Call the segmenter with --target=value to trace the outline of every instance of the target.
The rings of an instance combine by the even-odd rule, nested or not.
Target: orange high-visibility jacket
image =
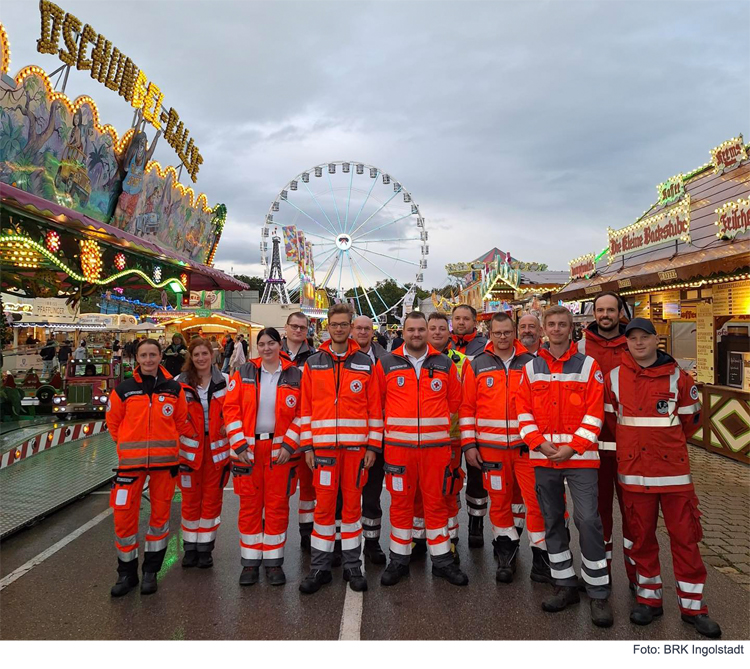
[[[160,365],[151,396],[145,391],[139,366],[133,373],[133,377],[118,384],[110,397],[107,407],[107,421],[108,429],[117,446],[119,469],[136,469],[165,468],[175,466],[179,464],[180,436],[196,439],[197,433],[189,422],[187,404],[181,385]]]
[[[255,358],[244,364],[232,375],[227,387],[227,395],[224,402],[224,416],[231,457],[236,458],[241,453],[249,449],[249,457],[254,460],[255,430],[260,390],[261,358]],[[277,458],[286,433],[293,421],[299,414],[302,371],[285,356],[280,357],[282,369],[277,386],[275,408],[275,421],[272,456]]]
[[[405,354],[405,344],[379,360],[376,369],[382,394],[385,417],[384,445],[416,448],[450,446],[450,428],[451,414],[458,411],[461,401],[461,384],[456,367],[446,354],[441,353],[429,344],[427,354],[418,379],[414,367]]]
[[[301,409],[299,423],[290,428],[285,445],[290,448],[295,446],[295,427],[299,430],[299,450],[303,452],[313,449],[331,449],[363,447],[379,453],[382,449],[382,408],[378,380],[374,373],[375,367],[369,355],[362,352],[356,343],[349,338],[347,351],[341,357],[333,352],[331,340],[326,341],[306,361],[302,380]]]
[[[616,431],[617,442],[618,479],[623,488],[638,492],[675,492],[693,489],[686,441],[701,427],[699,392],[691,377],[679,367],[674,358],[660,351],[656,363],[649,368],[641,368],[627,351],[622,358],[622,364],[611,371],[606,380],[605,405],[607,420]]]
[[[620,365],[623,353],[627,352],[627,339],[624,334],[625,326],[620,323],[618,336],[611,339],[606,339],[599,334],[598,327],[594,321],[585,330],[585,337],[576,343],[579,352],[592,357],[596,360],[605,378],[616,367]],[[616,451],[616,445],[614,434],[610,429],[606,420],[599,437],[598,447],[600,451]]]
[[[187,376],[183,373],[176,378],[181,384],[187,401],[189,420],[198,436],[194,439],[186,436],[180,436],[180,463],[196,470],[202,466],[204,452],[202,439],[206,434],[209,441],[212,461],[216,469],[221,469],[226,465],[229,457],[229,445],[227,437],[223,412],[224,403],[227,392],[227,382],[226,377],[213,366],[208,391],[208,426],[205,425],[205,417],[198,391],[187,382]]]
[[[595,360],[578,352],[574,343],[561,358],[555,359],[547,348],[541,348],[535,358],[526,364],[516,400],[521,437],[530,448],[530,461],[532,466],[599,468],[599,457],[597,441],[604,419],[603,400],[604,377]],[[576,454],[562,464],[554,464],[542,453],[534,450],[546,441],[551,442],[556,449],[565,444],[573,448]]]
[[[516,406],[516,395],[522,379],[524,366],[534,358],[518,340],[514,340],[514,356],[507,371],[502,359],[495,355],[493,344],[489,341],[483,353],[464,365],[463,380],[463,398],[459,411],[459,423],[461,430],[461,443],[463,451],[477,446],[501,449],[520,447],[523,443],[519,431],[519,425]]]

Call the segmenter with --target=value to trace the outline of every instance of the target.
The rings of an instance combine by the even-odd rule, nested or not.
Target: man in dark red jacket
[[[622,499],[633,542],[630,555],[635,565],[637,585],[637,602],[629,619],[637,625],[647,625],[662,614],[662,584],[656,528],[660,509],[669,535],[679,607],[684,621],[694,626],[699,633],[710,638],[721,637],[720,626],[709,617],[703,594],[707,574],[698,545],[702,537],[697,498],[692,483],[686,440],[701,427],[699,391],[690,376],[680,368],[672,357],[658,350],[658,337],[651,321],[635,317],[626,328],[628,351],[622,357],[622,364],[610,372],[605,383],[605,414],[610,427],[616,430],[619,466],[618,477],[622,490]]]
[[[614,368],[620,365],[622,355],[627,351],[627,340],[625,336],[625,326],[619,322],[623,304],[618,294],[606,292],[597,296],[594,301],[594,313],[595,321],[586,328],[584,338],[577,342],[578,351],[596,359],[605,377]],[[604,424],[599,440],[600,465],[598,484],[598,506],[603,528],[607,561],[611,571],[613,543],[613,502],[616,489],[622,518],[622,531],[625,568],[632,588],[635,587],[635,570],[629,554],[632,542],[625,517],[621,489],[617,480],[617,469],[616,446],[614,435]]]

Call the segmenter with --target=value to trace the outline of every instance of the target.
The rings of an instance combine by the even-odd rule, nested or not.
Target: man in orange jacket
[[[504,313],[496,313],[490,322],[490,341],[483,352],[466,365],[463,377],[463,400],[459,412],[462,446],[468,464],[482,470],[491,502],[490,517],[494,538],[493,545],[498,561],[496,581],[507,583],[512,582],[520,540],[514,521],[512,508],[515,483],[520,486],[527,511],[528,534],[533,556],[531,580],[550,583],[551,577],[545,542],[544,521],[536,498],[534,469],[530,465],[529,452],[519,433],[516,397],[523,375],[523,369],[533,358],[515,337],[515,326],[511,318]]]
[[[584,332],[585,337],[576,344],[580,352],[594,358],[598,363],[605,378],[611,370],[620,365],[622,356],[627,350],[627,340],[625,336],[625,326],[620,323],[620,315],[623,309],[622,299],[616,293],[606,292],[596,296],[593,303],[595,321],[590,324]],[[633,589],[635,581],[635,570],[629,553],[632,543],[622,500],[622,490],[617,480],[617,463],[614,433],[605,422],[599,440],[600,467],[598,474],[598,497],[599,511],[602,521],[607,559],[611,571],[613,543],[613,502],[616,490],[618,503],[621,511],[624,561],[627,575]]]
[[[453,561],[448,525],[448,510],[443,497],[452,478],[450,429],[451,414],[457,412],[461,399],[461,385],[455,366],[448,357],[427,343],[427,322],[423,313],[414,311],[407,315],[404,321],[404,344],[378,361],[376,370],[382,392],[385,415],[385,458],[386,486],[391,495],[390,516],[391,529],[390,562],[381,578],[381,585],[395,585],[404,576],[408,575],[412,544],[416,490],[421,491],[424,508],[427,545],[433,562],[432,573],[456,585],[467,585],[468,578]]]
[[[622,364],[611,371],[606,382],[606,404],[607,420],[616,430],[619,466],[618,477],[621,486],[626,517],[633,534],[630,555],[635,564],[637,602],[629,619],[637,625],[647,625],[662,614],[662,586],[656,530],[660,507],[669,536],[679,606],[683,621],[693,625],[699,633],[710,638],[721,637],[721,628],[709,616],[703,596],[706,574],[698,544],[702,537],[698,502],[692,482],[686,440],[701,427],[699,392],[690,376],[680,369],[673,358],[658,349],[659,338],[651,321],[635,317],[626,328],[628,351],[622,357]]]
[[[543,323],[550,347],[540,349],[538,356],[525,366],[523,379],[517,397],[517,405],[520,435],[529,446],[531,463],[535,470],[537,497],[544,517],[548,555],[555,586],[554,595],[543,602],[542,609],[548,612],[557,612],[580,600],[564,517],[566,481],[573,500],[574,520],[580,536],[582,559],[582,574],[591,603],[591,619],[596,626],[609,627],[614,623],[609,601],[610,581],[605,554],[601,521],[597,506],[597,471],[599,464],[597,441],[603,422],[603,376],[595,360],[578,352],[570,340],[573,324],[572,314],[562,306],[552,306],[545,311]]]
[[[484,527],[483,520],[487,513],[489,499],[483,484],[483,479],[481,470],[467,463],[466,477],[467,483],[465,494],[469,518],[468,529],[468,541],[469,547],[483,547],[484,543],[483,531]],[[487,339],[476,329],[477,311],[469,305],[461,304],[453,308],[451,319],[451,324],[453,329],[452,342],[452,349],[463,354],[470,360],[483,352],[487,344]]]
[[[367,479],[367,471],[375,461],[376,455],[382,448],[382,408],[379,388],[372,359],[349,337],[352,324],[352,312],[347,304],[337,304],[330,308],[328,314],[328,331],[331,337],[307,361],[302,381],[300,421],[300,447],[312,472],[317,500],[311,541],[312,547],[311,570],[299,587],[301,592],[310,595],[332,580],[331,571],[336,534],[336,503],[339,489],[342,495],[341,539],[344,579],[354,591],[367,591],[367,582],[361,569],[362,521],[362,489]]]
[[[138,531],[141,493],[148,476],[149,481],[150,513],[148,529],[145,536],[145,550],[141,594],[151,594],[157,591],[156,576],[163,564],[169,536],[171,508],[180,456],[180,437],[195,440],[198,435],[188,421],[188,407],[182,387],[160,364],[162,354],[158,341],[146,338],[138,343],[135,354],[138,365],[130,378],[119,384],[110,396],[107,407],[107,423],[110,434],[117,445],[118,467],[112,485],[110,501],[113,511],[118,559],[118,580],[110,592],[113,597],[125,595],[138,584]]]

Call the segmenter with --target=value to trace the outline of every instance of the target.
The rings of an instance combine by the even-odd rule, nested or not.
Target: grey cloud
[[[204,2],[96,3],[61,0],[61,7],[90,22],[129,55],[165,90],[165,104],[177,108],[205,156],[197,187],[213,202],[226,202],[230,217],[216,260],[220,267],[239,262],[258,271],[259,224],[280,189],[304,168],[330,160],[351,158],[377,165],[398,178],[421,206],[431,234],[427,286],[442,284],[444,262],[473,259],[494,245],[518,257],[565,269],[570,258],[605,246],[607,226],[626,226],[654,201],[656,183],[707,162],[710,148],[748,128],[750,57],[746,47],[750,5],[740,2],[375,2]],[[34,51],[38,30],[37,3],[4,1],[2,18],[10,34],[14,68],[32,62],[53,71],[59,61]],[[82,73],[73,72],[68,85],[70,94],[89,94],[98,102],[103,120],[125,131],[132,112],[122,100]],[[178,160],[163,141],[155,155],[165,165]]]

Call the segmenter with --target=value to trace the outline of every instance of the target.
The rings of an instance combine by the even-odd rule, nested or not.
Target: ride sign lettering
[[[161,90],[134,62],[88,24],[84,25],[78,18],[46,0],[40,0],[41,26],[41,36],[37,43],[37,50],[41,53],[57,55],[64,64],[82,71],[90,71],[91,77],[117,93],[136,109],[140,109],[145,119],[157,130],[163,130],[164,138],[174,150],[187,170],[193,182],[197,182],[197,174],[204,159],[174,108],[162,109],[164,95]]]

